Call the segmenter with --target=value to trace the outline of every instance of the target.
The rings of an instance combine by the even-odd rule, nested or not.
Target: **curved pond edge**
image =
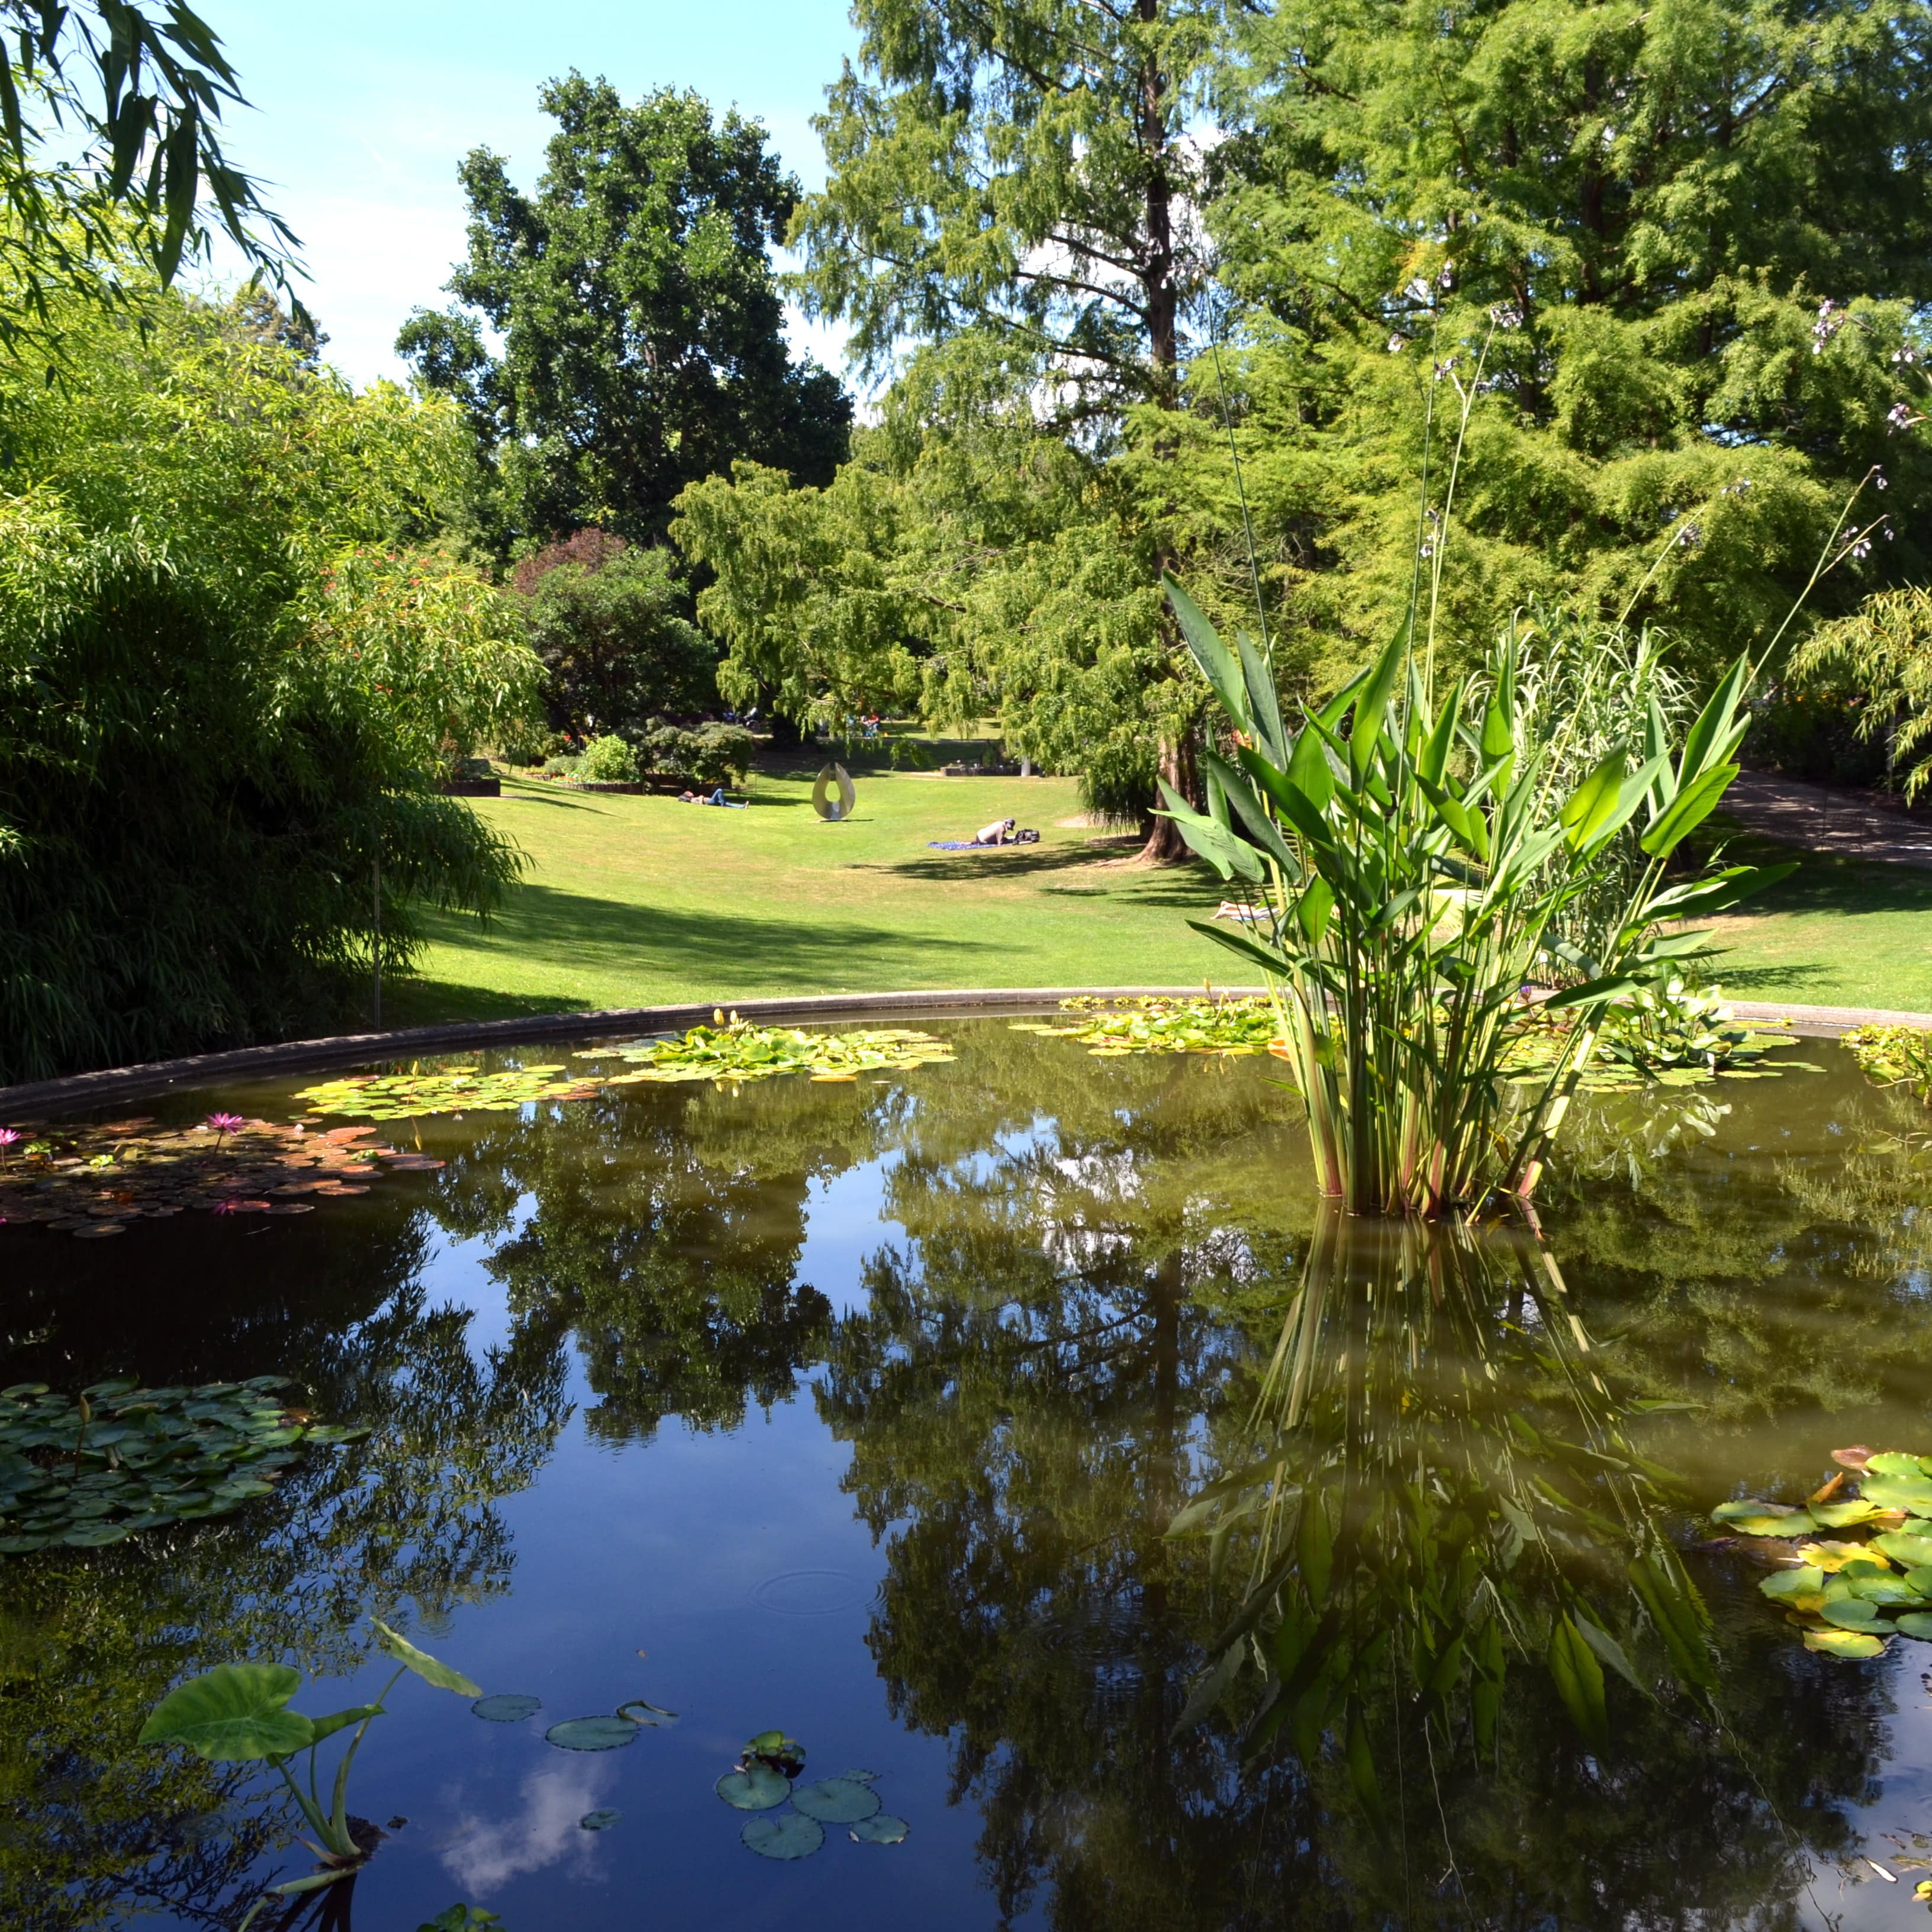
[[[239,1078],[302,1072],[484,1046],[585,1040],[688,1028],[707,1020],[720,1007],[764,1022],[836,1020],[912,1015],[968,1017],[982,1012],[1048,1009],[1071,997],[1188,997],[1198,986],[957,989],[705,1000],[635,1008],[578,1011],[378,1030],[232,1049],[0,1088],[0,1119],[34,1113],[57,1112],[222,1084]],[[1932,1014],[1733,1000],[1726,1002],[1739,1018],[1787,1022],[1791,1030],[1826,1038],[1866,1024],[1900,1024],[1932,1029]],[[1215,992],[1231,995],[1259,993],[1259,986],[1216,986]]]

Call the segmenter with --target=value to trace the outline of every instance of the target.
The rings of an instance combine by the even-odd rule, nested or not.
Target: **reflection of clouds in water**
[[[579,1820],[596,1806],[602,1789],[612,1782],[615,1766],[585,1762],[560,1762],[538,1768],[524,1780],[522,1815],[498,1824],[466,1810],[454,1827],[442,1857],[446,1870],[470,1892],[484,1894],[514,1877],[542,1869],[574,1853],[579,1867],[588,1867],[596,1834],[584,1831]]]

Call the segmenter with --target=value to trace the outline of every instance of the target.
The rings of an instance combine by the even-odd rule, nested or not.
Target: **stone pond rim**
[[[1202,989],[1196,985],[952,989],[704,1000],[640,1007],[581,1011],[424,1025],[230,1049],[0,1088],[0,1123],[259,1078],[484,1047],[585,1040],[688,1028],[707,1021],[718,1007],[762,1022],[830,1021],[909,1016],[970,1017],[986,1012],[1047,1010],[1070,997],[1192,997]],[[1739,1019],[1789,1022],[1790,1030],[1831,1038],[1862,1025],[1898,1024],[1932,1030],[1932,1014],[1738,1000],[1726,1002]],[[1214,992],[1234,996],[1260,992],[1258,986],[1216,986]]]

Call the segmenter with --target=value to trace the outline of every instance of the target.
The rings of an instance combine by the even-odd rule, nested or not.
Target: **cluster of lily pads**
[[[678,1714],[641,1698],[621,1703],[614,1712],[566,1720],[551,1726],[544,1732],[545,1741],[556,1748],[576,1751],[604,1751],[634,1744],[644,1730],[673,1728],[679,1721]],[[470,1707],[475,1716],[488,1721],[506,1724],[525,1722],[542,1708],[540,1699],[526,1693],[502,1693],[478,1697]],[[580,1828],[592,1831],[604,1830],[621,1821],[622,1812],[610,1808],[598,1808],[579,1819]]]
[[[1082,1016],[1068,1024],[1029,1020],[1013,1022],[1011,1030],[1078,1040],[1096,1058],[1152,1053],[1195,1052],[1234,1056],[1270,1052],[1280,1033],[1280,1018],[1272,1000],[1262,996],[1179,997],[1149,995],[1112,1001],[1097,996],[1078,996],[1060,1001],[1061,1008]]]
[[[694,1026],[680,1038],[652,1039],[582,1052],[579,1058],[621,1058],[634,1070],[601,1078],[601,1085],[705,1081],[730,1083],[800,1072],[820,1082],[852,1082],[865,1075],[910,1070],[921,1066],[950,1061],[953,1057],[950,1043],[917,1029],[889,1028],[824,1032],[755,1025],[718,1011],[712,1026]]]
[[[19,1384],[0,1391],[0,1554],[22,1554],[57,1544],[87,1549],[115,1543],[139,1532],[226,1514],[270,1491],[281,1472],[308,1447],[353,1441],[368,1432],[319,1424],[275,1398],[286,1379],[265,1376],[242,1382],[148,1390],[130,1379],[94,1383],[73,1400],[40,1384]]]
[[[910,1829],[904,1820],[885,1812],[873,1787],[878,1773],[858,1768],[810,1784],[800,1784],[806,1752],[803,1746],[779,1730],[760,1732],[746,1742],[737,1765],[719,1778],[715,1787],[721,1799],[735,1809],[755,1814],[741,1829],[741,1840],[750,1850],[765,1858],[788,1862],[811,1855],[823,1847],[827,1824],[844,1824],[854,1842],[893,1845],[904,1840]]]
[[[516,1111],[526,1104],[548,1100],[592,1098],[598,1090],[598,1082],[574,1077],[556,1078],[568,1072],[560,1063],[484,1072],[470,1063],[424,1070],[419,1065],[406,1073],[351,1076],[304,1089],[295,1096],[316,1114],[366,1120],[393,1120],[459,1112]]]
[[[276,1124],[230,1113],[215,1113],[195,1125],[157,1130],[150,1117],[100,1124],[0,1130],[0,1224],[40,1226],[86,1239],[119,1234],[134,1220],[167,1218],[184,1211],[289,1216],[309,1214],[320,1202],[362,1195],[382,1174],[442,1164],[369,1140],[373,1127],[348,1127],[317,1132],[303,1124]]]
[[[1754,1498],[1726,1502],[1712,1514],[1732,1534],[1770,1540],[1781,1566],[1759,1586],[1763,1594],[1781,1607],[1812,1651],[1857,1660],[1880,1656],[1894,1634],[1932,1641],[1932,1457],[1856,1447],[1832,1452],[1840,1470],[1802,1504],[1789,1505]]]
[[[1862,1072],[1880,1084],[1908,1086],[1922,1101],[1932,1102],[1932,1032],[1904,1025],[1868,1025],[1848,1030],[1841,1038]]]
[[[1696,1086],[1720,1078],[1768,1078],[1795,1071],[1821,1072],[1813,1062],[1769,1059],[1772,1049],[1796,1044],[1797,1036],[1772,1027],[1735,1019],[1716,987],[1690,988],[1674,978],[1661,988],[1635,988],[1604,1010],[1600,1022],[1596,1052],[1580,1084],[1592,1094],[1633,1092],[1655,1086]],[[1532,1004],[1516,1022],[1504,1066],[1515,1078],[1531,1081],[1544,1076],[1567,1047],[1575,1021],[1573,1014],[1552,1015]]]

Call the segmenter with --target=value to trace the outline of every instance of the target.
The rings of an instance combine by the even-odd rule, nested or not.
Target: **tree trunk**
[[[1196,764],[1191,740],[1176,745],[1163,739],[1159,752],[1159,774],[1177,792],[1192,802],[1198,802]],[[1151,863],[1173,864],[1184,862],[1192,855],[1174,821],[1169,817],[1152,817],[1151,826],[1138,857]]]
[[[1156,61],[1150,59],[1142,74],[1140,139],[1148,169],[1140,278],[1144,296],[1154,400],[1163,410],[1177,407],[1178,292],[1174,280],[1172,184],[1166,170],[1167,81]],[[1157,754],[1160,774],[1177,792],[1192,801],[1196,790],[1192,745],[1162,740]],[[1139,857],[1160,865],[1181,862],[1190,850],[1172,818],[1154,817]],[[1171,462],[1178,452],[1178,438],[1157,436],[1153,449],[1156,460]],[[1157,18],[1158,0],[1137,0],[1136,14],[1149,26]],[[1164,576],[1172,560],[1164,553],[1156,560],[1156,573]]]

